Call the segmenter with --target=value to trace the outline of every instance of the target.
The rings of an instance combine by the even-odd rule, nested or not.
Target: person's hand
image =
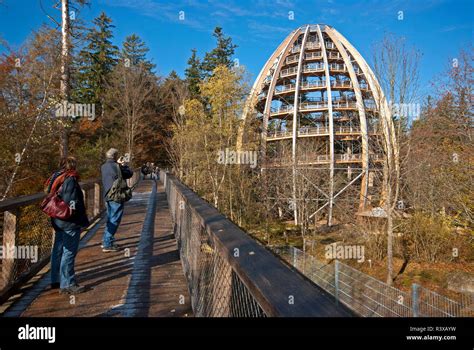
[[[125,160],[123,156],[121,156],[117,161],[118,164],[123,165],[125,164]]]

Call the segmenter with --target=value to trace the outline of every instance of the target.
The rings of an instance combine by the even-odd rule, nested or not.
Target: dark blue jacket
[[[82,228],[89,226],[89,222],[86,211],[83,194],[80,186],[77,180],[73,177],[67,177],[65,180],[61,188],[59,195],[64,202],[73,207],[73,215],[67,220],[62,220],[54,218],[52,220],[52,225],[55,230],[79,230]]]
[[[118,177],[118,163],[112,159],[108,159],[101,167],[101,174],[103,187],[103,191],[102,193],[105,201],[108,192],[111,188],[114,182]],[[122,165],[120,167],[122,174],[122,179],[128,179],[133,176],[133,172],[128,166]]]

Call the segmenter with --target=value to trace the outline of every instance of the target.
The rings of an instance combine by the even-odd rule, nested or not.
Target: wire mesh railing
[[[416,292],[418,299],[417,312],[419,316],[434,317],[450,317],[454,316],[465,317],[474,317],[474,293],[462,293],[460,302],[455,301],[428,289],[417,285],[416,287],[417,291]]]
[[[417,284],[412,285],[411,292],[407,292],[391,286],[349,266],[337,260],[326,263],[318,260],[314,257],[294,247],[275,248],[275,252],[324,290],[335,297],[337,301],[342,303],[359,315],[365,317],[474,317],[474,294],[464,294],[460,301],[455,301],[423,287]]]
[[[304,278],[301,274],[294,270],[232,223],[215,209],[172,176],[162,171],[160,177],[164,184],[184,272],[190,293],[193,312],[197,317],[253,317],[276,316],[352,316],[345,307],[337,306],[332,298]]]
[[[255,300],[227,261],[218,252],[211,236],[207,233],[202,224],[202,219],[192,209],[185,199],[183,195],[169,179],[166,174],[161,174],[160,178],[164,181],[170,209],[175,226],[175,232],[185,275],[187,279],[191,297],[191,302],[195,315],[199,317],[245,316],[250,317],[259,317],[265,315],[260,305]]]

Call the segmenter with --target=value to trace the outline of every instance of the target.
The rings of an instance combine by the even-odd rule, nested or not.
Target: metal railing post
[[[100,214],[101,210],[101,188],[99,183],[95,183],[94,186],[94,195],[93,212],[93,216],[96,217]]]
[[[335,260],[334,267],[335,271],[334,272],[335,295],[336,303],[337,305],[339,302],[339,268],[340,268],[338,260]]]
[[[292,251],[292,255],[293,261],[292,265],[295,267],[297,266],[297,262],[296,251],[294,247],[290,247],[291,251]]]
[[[418,317],[419,315],[419,288],[418,284],[414,283],[413,285],[412,283],[412,307],[413,317]]]
[[[87,215],[88,219],[92,219],[91,218],[89,215],[89,210],[90,208],[88,204],[89,202],[88,203],[89,198],[88,194],[88,190],[84,189],[81,189],[83,194],[83,200],[86,213],[86,217]],[[70,207],[74,209],[76,208],[74,207]],[[75,205],[75,203],[72,204]]]
[[[6,250],[5,253],[10,249],[14,247],[16,243],[16,238],[18,231],[19,227],[19,223],[18,216],[20,211],[17,209],[10,211],[5,211],[4,214],[3,239],[3,248]],[[2,260],[2,288],[8,285],[11,281],[15,268],[15,259],[8,256]]]

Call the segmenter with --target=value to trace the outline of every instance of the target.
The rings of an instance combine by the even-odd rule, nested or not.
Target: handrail
[[[326,87],[326,82],[322,80],[317,80],[315,81],[309,82],[307,81],[302,83],[301,86],[302,89],[308,88],[319,87]]]
[[[329,128],[325,126],[317,127],[311,127],[300,127],[298,131],[298,136],[329,135]],[[357,135],[362,132],[359,126],[342,126],[338,127],[334,127],[334,131],[336,135],[353,134]],[[292,137],[293,132],[284,130],[268,130],[267,133],[267,140],[275,139],[279,138]],[[371,127],[367,130],[371,134],[376,134],[377,132],[376,128]]]
[[[325,109],[329,107],[327,101],[317,101],[315,102],[304,102],[300,103],[299,107],[299,111],[304,111],[318,109]],[[333,109],[357,109],[357,104],[355,101],[341,100],[333,100]],[[289,112],[293,110],[294,106],[292,105],[285,105],[278,108],[271,108],[271,116],[276,114]],[[376,109],[376,106],[371,104],[366,104],[365,109]]]
[[[330,162],[330,158],[328,154],[323,154],[323,155],[310,152],[311,153],[306,153],[298,157],[297,161],[301,164],[327,164]],[[350,162],[362,162],[362,154],[356,153],[349,154],[348,152],[343,154],[338,154],[334,155],[335,161],[339,163]],[[273,165],[290,165],[294,162],[290,159],[282,158],[275,158],[267,160],[268,164]],[[379,154],[370,154],[369,159],[374,162],[377,161],[379,162],[383,160],[383,156]]]
[[[305,46],[306,49],[316,49],[321,48],[321,46],[320,42],[312,41],[308,41]]]
[[[296,87],[296,85],[294,84],[286,84],[288,85],[283,85],[277,86],[275,90],[275,94],[282,93],[290,90],[294,90]]]
[[[305,60],[317,59],[321,59],[322,57],[322,53],[321,51],[317,51],[315,52],[311,52],[305,53]]]
[[[12,198],[9,198],[3,201],[0,201],[0,212],[8,211],[23,206],[29,205],[40,201],[47,195],[43,192],[39,192],[34,194],[28,195],[24,195]],[[80,182],[80,185],[83,190],[88,189],[96,183],[98,182],[98,179],[92,179],[85,182]]]
[[[275,114],[288,112],[293,110],[294,106],[292,105],[283,105],[285,106],[281,106],[278,108],[272,108],[271,110],[271,114]]]
[[[330,59],[342,59],[342,57],[339,52],[327,52],[327,57]]]
[[[322,101],[320,102],[302,102],[300,105],[300,110],[317,109],[321,109],[328,108],[328,104],[326,101]]]
[[[299,55],[291,55],[286,58],[286,63],[289,64],[295,62],[297,62],[299,58]]]
[[[325,135],[329,134],[329,127],[301,127],[298,131],[298,136],[303,136],[308,135],[306,136],[317,135]],[[359,126],[349,127],[341,126],[334,129],[335,134],[360,134],[361,130]],[[292,137],[292,131],[267,131],[267,139],[271,138]]]
[[[160,177],[164,184],[185,274],[189,287],[194,315],[198,317],[221,316],[244,316],[249,317],[262,316],[293,317],[310,316],[329,317],[352,316],[346,308],[336,305],[333,298],[310,282],[302,275],[260,244],[173,176],[162,171]]]
[[[291,67],[293,68],[289,68],[281,70],[280,75],[282,77],[295,74],[297,73],[297,67]]]
[[[312,82],[306,81],[301,83],[301,90],[316,88],[325,88],[327,83],[323,80],[310,81]],[[275,95],[283,93],[294,90],[296,86],[295,84],[287,84],[285,85],[281,85],[277,86],[274,93]],[[331,88],[352,88],[352,81],[339,81],[335,80],[331,82]],[[259,100],[266,98],[266,93],[263,93],[257,96]]]
[[[309,63],[302,67],[302,72],[307,73],[324,71],[325,69],[325,64],[321,63]],[[329,65],[329,69],[332,71],[342,71],[346,72],[347,68],[345,64],[331,63]],[[290,67],[292,68],[288,68],[281,70],[280,75],[280,77],[283,77],[295,74],[297,73],[297,67]]]
[[[333,63],[329,64],[329,69],[335,71],[347,71],[347,68],[345,64],[342,64]]]
[[[307,65],[303,67],[302,71],[305,72],[317,72],[322,71],[326,68],[325,67],[323,63],[313,63],[311,64],[307,64]]]

